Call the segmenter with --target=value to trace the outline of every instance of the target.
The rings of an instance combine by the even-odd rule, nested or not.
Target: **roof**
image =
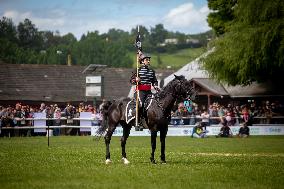
[[[83,74],[84,66],[49,65],[23,64],[1,64],[0,75],[0,100],[20,100],[43,101],[68,102],[69,101],[80,101],[93,100],[93,97],[86,97],[85,94],[86,78],[87,74]],[[129,81],[129,77],[131,74],[132,69],[107,68],[98,74],[104,76],[104,96],[109,99],[120,98],[118,97],[127,96],[128,90],[130,86]]]
[[[275,97],[280,96],[278,97],[284,96],[284,91],[282,85],[279,83],[270,83],[272,82],[260,83],[254,82],[250,85],[246,86],[236,85],[238,86],[230,86],[224,85],[226,89],[232,98],[252,97]]]
[[[31,64],[6,64],[1,61],[0,78],[0,101],[21,101],[28,100],[26,101],[66,102],[93,101],[94,97],[85,97],[86,81],[86,76],[91,76],[87,73],[83,73],[87,66],[80,66],[74,65],[70,66],[64,65],[53,65]],[[103,89],[104,98],[111,100],[112,99],[117,99],[128,95],[131,85],[129,81],[134,69],[130,68],[106,68],[98,72],[93,72],[91,75],[101,75],[103,78]],[[157,70],[157,73],[165,76],[169,75],[169,71]]]
[[[206,89],[210,91],[216,95],[222,95],[224,96],[229,95],[225,88],[224,88],[222,84],[219,84],[213,80],[208,78],[194,78],[190,81],[193,81],[201,86]]]
[[[182,75],[185,76],[186,79],[189,80],[193,78],[208,78],[208,76],[207,71],[203,70],[200,66],[201,66],[199,63],[199,59],[195,59],[195,60],[187,64],[180,69],[174,73],[170,75],[164,79],[164,86],[166,86],[169,82],[175,78],[174,75],[174,74],[178,76]]]

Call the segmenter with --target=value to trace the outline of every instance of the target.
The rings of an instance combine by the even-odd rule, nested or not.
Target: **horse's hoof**
[[[156,163],[155,159],[151,157],[150,160],[152,164],[156,164]]]
[[[106,159],[105,163],[107,164],[111,164],[113,162],[109,159]]]
[[[166,164],[166,161],[165,160],[161,160],[161,164]]]
[[[130,163],[131,162],[126,159],[126,158],[122,158],[122,162],[126,165]]]

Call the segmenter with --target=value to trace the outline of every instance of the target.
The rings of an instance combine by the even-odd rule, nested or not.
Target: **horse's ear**
[[[178,76],[174,74],[175,79],[176,79],[180,80],[180,76]]]
[[[175,78],[176,79],[181,80],[186,78],[182,75],[178,76],[174,74]]]

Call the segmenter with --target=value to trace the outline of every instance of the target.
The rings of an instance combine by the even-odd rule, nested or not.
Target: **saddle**
[[[132,99],[127,103],[126,108],[125,115],[125,119],[127,124],[131,121],[136,118],[136,99],[132,98],[134,99]],[[152,103],[153,99],[153,95],[149,95],[151,96],[148,96],[144,103],[142,107],[141,108],[140,106],[138,111],[143,111],[142,115],[148,110]],[[142,108],[143,106],[144,110]],[[141,104],[140,102],[139,104]]]

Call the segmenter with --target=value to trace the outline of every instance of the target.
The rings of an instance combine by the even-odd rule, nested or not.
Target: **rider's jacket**
[[[140,80],[138,87],[138,90],[151,90],[151,85],[156,86],[158,85],[158,82],[156,77],[155,72],[154,70],[149,68],[148,66],[144,65],[140,67],[139,66],[138,72]],[[136,74],[136,72],[131,78],[131,82],[132,84],[136,84],[135,80]]]

